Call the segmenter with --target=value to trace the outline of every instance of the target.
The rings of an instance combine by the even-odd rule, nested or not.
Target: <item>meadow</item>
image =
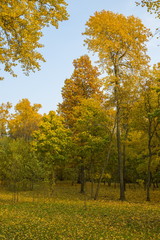
[[[12,202],[15,198],[14,194],[1,188],[0,195],[0,240],[6,239],[7,240],[73,240],[121,240],[125,239],[132,240],[151,240],[149,239],[160,240],[160,190],[151,190],[151,202],[145,202],[145,190],[137,186],[127,186],[127,191],[126,193],[127,201],[121,203],[118,199],[119,193],[118,187],[112,186],[110,187],[102,185],[99,199],[95,201],[90,198],[90,185],[87,186],[87,194],[79,194],[79,185],[72,186],[70,183],[57,183],[53,195],[50,197],[48,190],[45,186],[37,187],[34,191],[20,192],[18,198],[18,202]]]

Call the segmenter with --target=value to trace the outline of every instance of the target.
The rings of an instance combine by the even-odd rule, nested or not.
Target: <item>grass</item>
[[[158,200],[160,200],[160,190],[152,191],[152,203],[144,202],[145,196],[143,189],[128,189],[127,194],[127,199],[130,201],[122,202],[118,202],[118,189],[102,186],[102,190],[98,201],[91,200],[89,195],[81,195],[78,191],[80,186],[61,183],[56,185],[54,194],[51,199],[44,187],[33,192],[24,192],[19,194],[19,203],[12,203],[12,194],[3,190],[0,193],[0,239],[15,240],[90,240],[124,240],[122,239],[135,240],[160,240],[160,206]]]

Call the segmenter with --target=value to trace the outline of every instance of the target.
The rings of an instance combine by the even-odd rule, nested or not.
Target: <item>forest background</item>
[[[112,11],[116,13],[121,13],[126,16],[133,15],[140,18],[145,26],[151,29],[154,34],[159,24],[159,20],[152,14],[148,13],[146,7],[136,6],[135,0],[118,0],[110,1],[102,0],[98,1],[86,0],[77,1],[67,1],[68,5],[67,10],[70,16],[68,20],[60,23],[59,29],[55,29],[51,27],[43,29],[43,37],[39,40],[45,47],[39,50],[47,61],[45,63],[41,62],[41,71],[37,71],[27,76],[23,74],[19,65],[16,69],[17,77],[13,78],[7,72],[3,72],[3,67],[1,70],[1,76],[5,76],[5,81],[0,82],[1,95],[0,96],[0,102],[11,102],[14,106],[23,98],[28,98],[32,104],[36,103],[40,103],[42,106],[39,113],[47,113],[51,110],[57,110],[57,104],[62,101],[61,92],[65,79],[71,76],[74,68],[72,64],[73,60],[79,58],[81,55],[88,54],[94,64],[97,59],[93,54],[88,52],[86,46],[83,46],[83,40],[86,38],[80,33],[84,32],[86,22],[95,11],[100,11],[103,9]],[[151,66],[159,61],[158,51],[159,53],[159,40],[154,36],[147,44],[148,54],[151,58]]]
[[[0,164],[1,184],[17,191],[33,186],[38,181],[48,181],[52,195],[56,180],[68,180],[80,183],[80,192],[85,193],[86,182],[91,181],[91,198],[97,199],[101,182],[120,183],[120,200],[125,200],[126,183],[136,183],[144,186],[146,190],[146,200],[150,202],[150,187],[158,188],[160,179],[159,132],[159,63],[149,66],[151,60],[147,54],[146,42],[159,35],[154,36],[142,23],[139,19],[133,16],[127,17],[119,13],[103,10],[88,18],[84,32],[85,43],[90,51],[97,54],[100,68],[93,66],[87,54],[73,60],[73,72],[70,77],[65,80],[62,90],[62,103],[58,104],[57,112],[51,111],[43,116],[39,114],[40,104],[31,104],[27,98],[23,98],[15,106],[15,113],[10,113],[12,103],[2,103],[0,108],[1,120],[0,132],[1,138],[1,160]],[[9,45],[10,49],[3,48],[1,63],[5,64],[5,70],[13,75],[12,67],[17,60],[22,64],[22,68],[27,74],[39,67],[39,60],[44,58],[33,50],[42,46],[36,43],[40,36],[40,30],[36,33],[35,29],[28,27],[31,32],[31,40],[27,32],[23,34],[23,28],[15,35],[14,25],[10,28],[11,23],[4,13],[1,20],[7,41],[3,46]],[[67,13],[62,9],[54,16],[59,20],[67,20]],[[36,23],[47,25],[50,20],[50,15],[39,19]],[[158,16],[159,7],[152,5],[147,6]],[[50,23],[57,27],[57,20],[51,19]],[[101,68],[103,72],[103,78],[99,76]],[[23,37],[27,43],[23,46]],[[16,41],[12,39],[12,33]],[[21,18],[22,24],[25,19]],[[32,21],[32,17],[28,19]]]
[[[139,7],[132,1],[73,1],[67,6],[64,0],[5,0],[0,2],[0,54],[1,78],[6,77],[1,83],[0,126],[0,239],[10,240],[47,239],[67,240],[84,239],[118,240],[127,239],[151,240],[160,239],[160,210],[159,205],[160,193],[159,189],[160,179],[160,76],[158,55],[159,31],[158,27],[160,0],[141,0]],[[20,73],[20,69],[26,74],[31,76],[24,76]],[[137,15],[143,18],[143,23],[138,19]],[[44,63],[43,55],[49,63]],[[45,48],[40,44],[46,41]],[[17,71],[18,77],[13,79]],[[60,22],[65,20],[58,28]]]

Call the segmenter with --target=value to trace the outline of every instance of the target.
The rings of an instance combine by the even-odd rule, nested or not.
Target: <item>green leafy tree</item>
[[[5,137],[0,139],[0,180],[8,187],[16,192],[21,189],[27,189],[37,181],[39,181],[43,176],[43,171],[40,164],[37,159],[33,154],[30,144],[23,139],[12,139],[8,137]]]
[[[43,163],[44,167],[48,173],[49,178],[50,182],[51,192],[53,191],[55,182],[55,171],[65,164],[67,157],[68,148],[70,144],[70,132],[64,125],[64,121],[62,117],[57,115],[54,111],[50,111],[48,115],[44,115],[37,131],[34,132],[34,138],[32,143],[34,151],[36,152],[39,157],[40,161]]]
[[[156,81],[152,72],[146,78],[146,80],[142,88],[141,96],[138,102],[136,103],[138,104],[137,109],[137,113],[138,117],[136,117],[138,124],[139,122],[139,127],[145,132],[146,136],[146,148],[145,148],[147,151],[145,155],[147,160],[146,164],[147,168],[147,180],[146,191],[147,189],[146,195],[147,193],[146,200],[150,202],[150,188],[151,182],[152,166],[155,158],[156,159],[158,158],[154,156],[157,155],[157,149],[159,145],[159,136],[160,132],[159,125],[159,121],[158,117],[155,113],[156,109],[158,109],[160,106],[159,98],[158,94],[155,90],[156,87],[158,82]]]
[[[110,137],[110,128],[112,124],[107,112],[104,107],[99,101],[92,99],[83,99],[80,105],[74,107],[73,112],[74,116],[76,120],[73,126],[73,141],[74,151],[73,149],[74,158],[73,158],[76,162],[76,166],[80,166],[81,172],[81,193],[85,193],[85,185],[86,177],[88,174],[88,179],[90,179],[92,183],[91,195],[93,198],[93,185],[95,176],[101,169],[105,162],[108,149],[108,144]]]

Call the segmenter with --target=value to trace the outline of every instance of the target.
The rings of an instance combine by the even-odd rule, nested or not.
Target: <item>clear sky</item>
[[[73,71],[73,66],[72,64],[73,60],[87,53],[92,59],[92,53],[88,53],[87,48],[83,44],[84,37],[80,34],[84,31],[86,22],[95,11],[108,10],[118,13],[121,13],[127,16],[132,15],[141,18],[145,26],[151,29],[153,33],[159,25],[159,20],[155,19],[154,15],[150,15],[145,8],[137,7],[134,0],[68,0],[68,11],[70,15],[70,19],[60,24],[59,29],[58,30],[52,27],[44,29],[44,37],[40,40],[45,46],[41,51],[47,62],[41,64],[41,71],[37,71],[27,76],[23,74],[20,68],[15,69],[19,77],[14,78],[8,74],[1,72],[5,79],[6,80],[0,81],[0,104],[2,103],[10,102],[15,105],[23,98],[28,98],[32,104],[37,103],[43,104],[42,105],[41,113],[47,113],[51,110],[57,110],[57,104],[62,101],[61,94],[61,88],[63,87],[65,79],[70,77]],[[148,53],[151,58],[151,64],[157,63],[159,60],[160,47],[158,47],[159,41],[156,37],[151,39],[148,45]]]

